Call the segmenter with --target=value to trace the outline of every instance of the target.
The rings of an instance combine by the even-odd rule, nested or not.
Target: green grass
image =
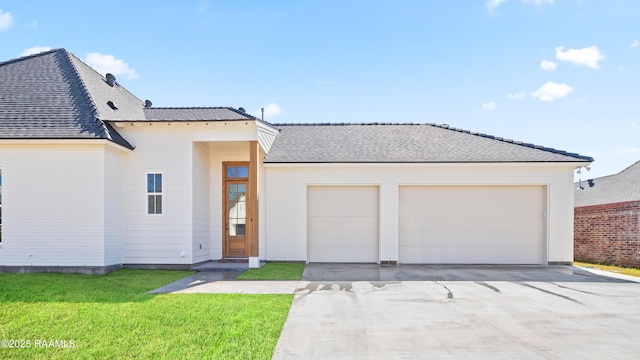
[[[612,272],[627,275],[633,276],[640,277],[640,268],[629,268],[612,265],[593,264],[589,263],[578,262],[574,262],[574,265],[580,267],[592,268],[600,270]]]
[[[305,263],[287,262],[270,262],[261,268],[248,270],[236,278],[236,280],[300,280],[305,267]]]
[[[31,347],[22,349],[0,348],[0,359],[65,359],[69,358],[102,359],[148,358],[187,359],[219,358],[230,359],[271,359],[293,297],[288,295],[169,294],[151,295],[146,292],[188,275],[192,272],[123,269],[105,276],[64,274],[0,274],[0,339],[29,340]],[[35,340],[66,340],[68,347],[73,342],[73,348],[34,348]]]

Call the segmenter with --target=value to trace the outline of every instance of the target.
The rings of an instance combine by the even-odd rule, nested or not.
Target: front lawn
[[[90,359],[159,358],[174,359],[203,358],[248,359],[267,359],[271,358],[286,318],[293,296],[289,295],[170,294],[151,295],[146,292],[191,274],[191,272],[152,270],[137,270],[123,269],[105,276],[65,274],[0,274],[0,340],[4,340],[0,349],[0,358],[23,359],[85,358]],[[22,348],[8,348],[11,344]]]
[[[302,276],[305,267],[305,263],[297,262],[270,262],[258,269],[250,269],[238,276],[235,280],[300,280]]]
[[[628,268],[612,265],[606,265],[586,263],[578,262],[574,262],[574,265],[580,267],[590,268],[617,273],[625,275],[640,277],[640,269],[636,268]]]

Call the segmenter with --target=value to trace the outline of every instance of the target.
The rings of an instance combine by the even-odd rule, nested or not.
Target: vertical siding
[[[443,165],[433,164],[411,165],[350,165],[346,166],[324,165],[301,165],[295,166],[268,164],[266,168],[266,238],[261,239],[267,246],[266,252],[269,260],[307,260],[306,190],[308,186],[319,185],[378,185],[380,190],[380,261],[398,261],[399,201],[399,186],[406,185],[541,185],[548,189],[547,198],[548,219],[546,224],[547,260],[551,262],[571,262],[573,254],[573,191],[572,166],[532,166],[527,164],[498,166],[494,165]]]
[[[104,246],[105,184],[104,172],[105,152],[104,145],[34,145],[30,146],[10,145],[0,145],[0,165],[3,170],[3,233],[0,251],[0,265],[32,266],[103,266],[105,258]]]
[[[193,239],[192,247],[193,255],[193,262],[196,263],[209,260],[210,256],[210,243],[209,239],[210,229],[210,196],[209,191],[210,187],[209,172],[209,148],[207,143],[193,143],[193,197],[192,204],[193,208],[192,213],[193,231],[192,229]]]
[[[105,154],[104,181],[105,216],[104,214],[105,237],[104,241],[105,253],[105,265],[123,264],[123,259],[124,218],[123,215],[125,209],[123,196],[124,180],[123,181],[125,163],[128,155],[119,150],[107,147]]]

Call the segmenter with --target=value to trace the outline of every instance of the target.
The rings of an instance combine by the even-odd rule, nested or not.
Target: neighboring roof
[[[239,110],[229,107],[177,107],[155,108],[152,107],[148,108],[143,108],[145,121],[219,121],[254,120],[258,119]]]
[[[575,207],[579,207],[606,204],[634,201],[640,200],[640,160],[617,174],[593,179],[594,187],[589,187],[588,180],[582,180],[582,184],[583,189],[579,189],[580,183],[576,183],[575,198]]]
[[[118,85],[112,87],[107,84],[103,77],[70,53],[63,49],[57,49],[0,63],[0,139],[106,139],[130,149],[133,148],[117,131],[103,120],[117,118],[117,114],[134,115],[136,107],[140,108],[139,116],[142,116],[142,103]],[[111,110],[106,104],[107,100],[118,104],[119,110]]]
[[[447,125],[424,124],[274,124],[280,131],[265,159],[265,163],[480,163],[503,162],[574,162],[579,163],[592,162],[593,158],[557,150],[448,127]]]

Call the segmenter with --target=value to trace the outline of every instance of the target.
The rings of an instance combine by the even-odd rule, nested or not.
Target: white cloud
[[[265,118],[274,117],[280,115],[282,112],[280,106],[275,103],[272,102],[268,104],[264,106],[263,105],[264,111],[264,116]]]
[[[507,0],[489,0],[486,2],[486,6],[488,10],[493,10],[500,6],[502,3],[506,1]]]
[[[523,3],[533,3],[534,5],[539,6],[545,4],[550,4],[550,5],[554,3],[554,0],[523,0]]]
[[[557,66],[557,63],[552,61],[549,61],[545,59],[543,60],[542,60],[540,64],[540,68],[544,70],[551,71],[555,70]]]
[[[622,149],[617,152],[621,155],[635,154],[639,154],[640,152],[640,148],[630,148],[628,149]]]
[[[567,96],[572,92],[573,92],[573,88],[565,84],[561,83],[556,83],[549,81],[541,86],[535,91],[531,93],[531,96],[540,100],[541,101],[555,101],[556,99],[563,98]]]
[[[636,122],[630,122],[630,127],[634,128],[638,126],[638,123]]]
[[[640,46],[640,42],[639,40],[635,40],[628,46],[631,48],[635,48],[639,46]]]
[[[526,95],[526,91],[522,91],[520,92],[507,94],[508,99],[513,100],[518,100],[523,99]]]
[[[51,47],[46,46],[42,47],[38,45],[30,48],[28,48],[21,52],[20,57],[36,54],[47,51],[51,50]]]
[[[573,63],[577,65],[586,66],[591,68],[596,69],[600,68],[599,61],[605,59],[605,56],[600,53],[598,47],[594,46],[589,47],[580,49],[569,49],[563,52],[564,46],[560,46],[556,48],[556,59],[561,61],[565,61]]]
[[[483,103],[481,106],[484,111],[490,112],[495,110],[497,106],[498,105],[494,102],[485,102],[487,103]]]
[[[93,53],[89,53],[85,58],[85,62],[90,66],[103,75],[110,73],[117,76],[122,74],[127,75],[129,79],[133,79],[137,78],[137,76],[134,69],[130,68],[127,63],[120,59],[116,59],[113,55],[106,55],[95,52]]]
[[[335,80],[321,80],[316,83],[321,86],[326,85],[331,85],[335,84]]]
[[[617,65],[617,69],[619,72],[623,72],[626,71],[626,68],[623,66],[619,65],[618,67]]]
[[[4,12],[1,8],[0,10],[0,31],[3,31],[8,29],[12,27],[13,25],[13,17],[11,12]]]

